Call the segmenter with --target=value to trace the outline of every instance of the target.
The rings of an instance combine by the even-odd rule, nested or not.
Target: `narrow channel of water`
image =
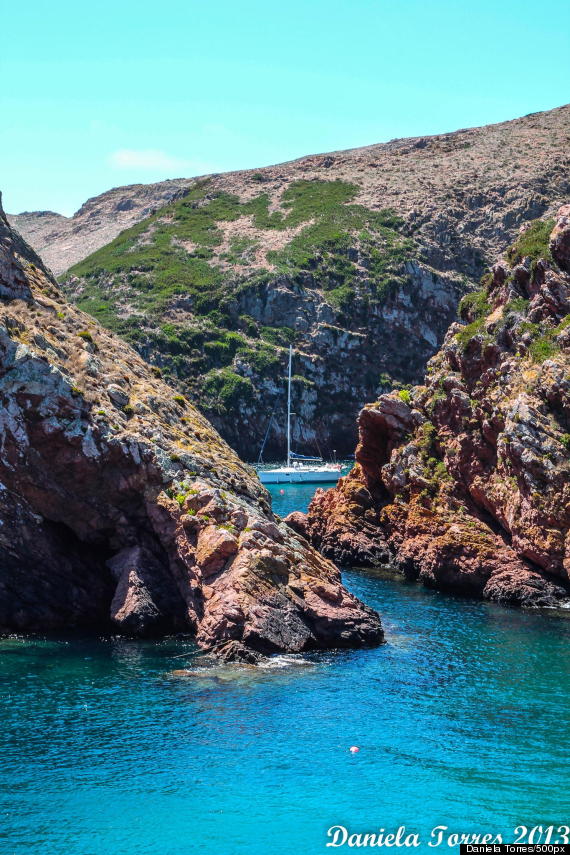
[[[515,825],[561,825],[570,816],[569,769],[570,623],[449,596],[357,571],[345,574],[347,586],[382,614],[388,643],[377,649],[276,658],[271,668],[257,670],[210,666],[188,641],[168,640],[157,643],[120,640],[0,640],[0,781],[0,851],[13,855],[288,855],[325,853],[328,827],[341,824],[353,831],[396,830],[401,824],[421,835],[420,851],[458,852],[458,847],[428,847],[431,828],[444,825],[452,832],[491,832],[512,842]],[[314,487],[303,485],[272,489],[278,514],[305,508]],[[169,673],[189,661],[196,674],[179,680]]]

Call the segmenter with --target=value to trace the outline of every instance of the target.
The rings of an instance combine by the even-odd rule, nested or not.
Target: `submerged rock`
[[[570,280],[570,219],[565,205],[555,223],[537,221],[524,229],[504,260],[483,278],[483,290],[464,299],[461,310],[467,325],[453,324],[440,351],[429,363],[426,385],[384,396],[360,412],[356,467],[334,490],[317,492],[306,517],[297,513],[288,518],[289,525],[340,564],[385,565],[431,585],[519,606],[551,606],[570,601]]]
[[[271,514],[269,497],[251,468],[243,464],[196,409],[162,382],[134,351],[64,300],[53,279],[27,245],[10,228],[0,208],[0,632],[90,627],[141,636],[178,632],[193,632],[202,648],[218,650],[224,659],[256,662],[262,653],[378,643],[382,638],[380,619],[342,586],[339,570]]]

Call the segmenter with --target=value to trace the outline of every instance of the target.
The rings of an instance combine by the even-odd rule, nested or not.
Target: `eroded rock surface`
[[[195,408],[158,378],[134,351],[64,300],[56,284],[26,244],[12,232],[0,210],[0,632],[89,627],[138,635],[191,632],[205,649],[219,650],[222,658],[255,662],[262,653],[378,643],[383,636],[378,616],[344,589],[337,569],[271,514],[268,495],[251,469],[242,463]]]
[[[522,229],[516,243],[482,280],[483,290],[464,299],[460,310],[468,325],[453,324],[439,353],[429,363],[425,386],[386,395],[360,412],[356,468],[333,490],[316,494],[307,516],[292,514],[289,523],[340,564],[387,565],[428,584],[520,606],[550,606],[569,602],[570,546],[570,226],[568,206],[563,206],[556,221],[533,223]]]

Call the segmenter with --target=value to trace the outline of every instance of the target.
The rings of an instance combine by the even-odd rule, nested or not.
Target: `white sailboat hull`
[[[258,475],[261,483],[266,484],[293,483],[336,483],[341,476],[340,467],[332,466],[323,466],[321,467],[284,467],[258,471]]]

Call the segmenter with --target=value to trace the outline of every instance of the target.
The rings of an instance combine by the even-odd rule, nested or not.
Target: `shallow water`
[[[265,670],[214,666],[188,642],[172,640],[156,643],[121,640],[0,640],[0,708],[2,719],[0,766],[0,852],[21,855],[187,855],[277,855],[326,852],[326,828],[339,823],[362,833],[405,826],[421,835],[422,847],[410,851],[435,851],[426,845],[433,825],[445,825],[453,832],[499,832],[510,841],[515,825],[561,825],[570,815],[568,788],[570,667],[568,657],[570,621],[527,614],[426,591],[419,587],[382,579],[371,573],[346,573],[348,587],[382,613],[389,643],[377,649],[278,658]],[[303,484],[276,498],[276,511],[285,512],[293,491],[306,490]],[[170,672],[186,667],[193,673],[176,678]],[[439,851],[458,852],[444,844]]]

